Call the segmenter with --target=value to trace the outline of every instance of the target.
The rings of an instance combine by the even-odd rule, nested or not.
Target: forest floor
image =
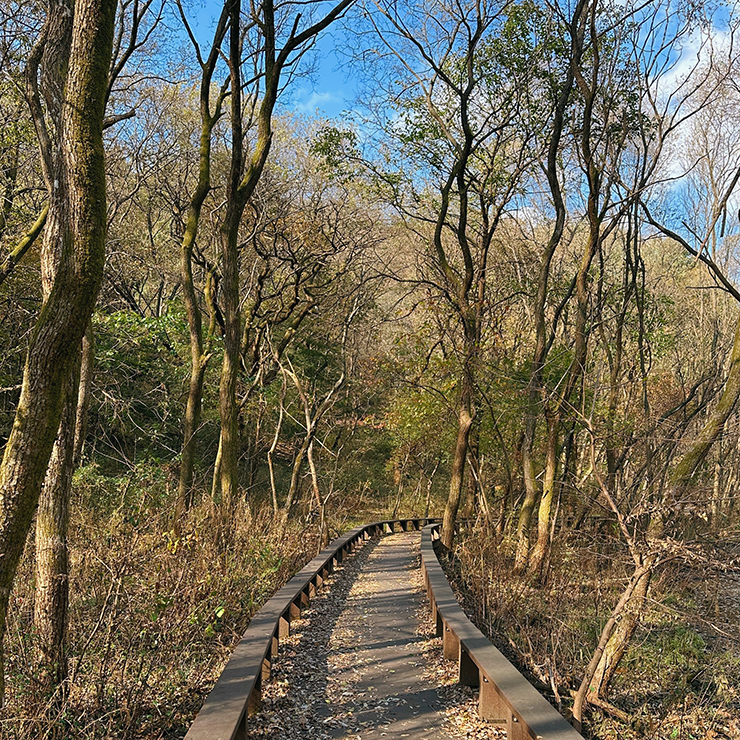
[[[590,707],[583,736],[603,740],[740,740],[740,542],[735,534],[713,541],[705,541],[688,555],[665,565],[654,578],[637,633],[613,681],[608,698],[616,712]],[[507,552],[473,537],[466,537],[446,566],[465,612],[565,715],[600,631],[626,580],[627,567],[613,552],[598,552],[593,542],[569,542],[553,555],[549,580],[542,586],[510,575]]]
[[[182,737],[252,615],[268,597],[317,552],[318,543],[314,529],[294,527],[284,537],[269,510],[253,512],[245,505],[233,515],[237,525],[226,549],[217,536],[217,520],[207,505],[194,509],[180,538],[172,539],[170,514],[154,496],[155,485],[134,490],[124,485],[104,499],[98,484],[74,507],[70,657],[70,679],[64,701],[54,702],[52,713],[39,704],[33,678],[33,564],[32,540],[14,590],[6,646],[7,704],[0,714],[0,737],[15,740],[59,736],[69,740],[175,740]],[[695,549],[696,557],[671,562],[655,577],[641,628],[614,681],[609,700],[632,718],[628,725],[598,710],[589,715],[586,735],[603,740],[740,740],[740,539],[731,532]],[[555,686],[566,711],[580,671],[623,584],[628,565],[613,546],[579,533],[578,541],[561,540],[544,588],[510,576],[510,550],[478,530],[461,541],[453,571],[464,608],[503,651],[545,692]],[[445,711],[444,731],[452,737],[486,738],[492,727],[477,723],[473,693],[456,685],[455,665],[444,661],[421,589],[421,574],[415,564],[408,579],[419,592],[418,631],[423,675],[438,688]],[[292,636],[302,651],[282,650],[266,695],[266,709],[281,707],[280,692],[293,682],[292,671],[306,665],[301,634]],[[320,621],[319,610],[329,609],[331,624],[343,610],[342,602],[359,581],[356,574],[320,592],[306,617]],[[383,519],[384,512],[352,513],[365,521]],[[289,714],[299,714],[306,701],[297,698]],[[349,562],[359,568],[363,555]]]

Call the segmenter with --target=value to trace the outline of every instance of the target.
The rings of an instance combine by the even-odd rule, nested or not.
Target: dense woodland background
[[[181,738],[247,621],[274,590],[336,534],[358,523],[403,515],[444,515],[447,565],[473,617],[589,738],[740,738],[740,546],[737,487],[740,474],[740,294],[738,286],[740,91],[734,3],[531,0],[459,2],[225,2],[205,24],[202,8],[172,0],[10,0],[0,7],[0,398],[0,636],[4,638],[3,738]],[[315,63],[314,43],[328,31],[354,77],[359,101],[340,121],[298,114],[291,94]],[[472,525],[452,536],[461,516]]]

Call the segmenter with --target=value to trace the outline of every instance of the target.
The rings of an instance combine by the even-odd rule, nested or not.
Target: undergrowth
[[[706,558],[695,563],[678,560],[666,566],[656,575],[638,632],[613,681],[608,699],[618,712],[590,707],[583,736],[603,740],[739,740],[740,730],[740,576],[707,566]],[[548,581],[543,587],[511,574],[511,543],[496,541],[484,531],[477,528],[464,537],[445,567],[455,580],[467,612],[489,637],[567,716],[585,666],[590,659],[600,633],[629,576],[629,563],[618,546],[596,533],[590,541],[583,533],[559,543],[553,555]],[[715,563],[726,553],[716,552]],[[712,542],[704,548],[711,552]]]
[[[227,537],[220,535],[219,518],[211,505],[204,504],[192,510],[179,539],[172,534],[171,510],[152,499],[151,490],[137,486],[141,498],[136,507],[129,500],[111,509],[104,504],[74,506],[71,534],[69,677],[63,700],[58,696],[44,706],[39,701],[32,671],[33,570],[30,544],[13,592],[6,643],[7,667],[6,703],[0,726],[0,736],[13,740],[29,738],[182,738],[251,617],[265,600],[317,552],[316,532],[291,528],[283,538],[269,508],[253,513],[244,501],[233,510]]]
[[[33,653],[34,551],[31,533],[11,599],[5,643],[6,667],[5,706],[0,713],[0,737],[4,740],[127,740],[167,740],[183,737],[249,622],[265,601],[318,552],[320,528],[317,514],[308,509],[292,521],[285,534],[271,508],[256,501],[238,503],[227,516],[207,498],[190,511],[177,538],[173,531],[174,495],[170,469],[145,463],[117,476],[107,475],[91,464],[76,473],[70,528],[69,680],[57,696],[42,701],[34,676]],[[324,540],[361,523],[390,518],[394,498],[382,499],[363,484],[356,495],[344,497],[340,505],[330,506]],[[424,501],[402,507],[401,516],[417,516]]]

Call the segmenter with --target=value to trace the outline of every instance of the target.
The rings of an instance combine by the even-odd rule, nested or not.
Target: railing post
[[[459,665],[458,682],[462,685],[476,687],[480,685],[480,672],[477,666],[461,643],[460,648]]]
[[[252,715],[260,711],[261,707],[261,690],[262,676],[259,674],[253,688],[248,698],[247,709],[247,715]],[[246,716],[243,721],[246,730]]]
[[[444,624],[443,641],[443,653],[445,658],[456,662],[459,658],[460,642],[457,636],[447,624]]]
[[[511,740],[531,740],[532,736],[524,723],[520,722],[518,716],[511,714],[507,727],[507,738],[511,738]]]
[[[289,619],[284,616],[279,617],[278,634],[278,638],[283,639],[289,637],[290,633],[290,623]]]
[[[501,724],[506,726],[507,734],[507,740],[521,739],[521,735],[517,736],[512,734],[513,724],[513,716],[510,708],[500,695],[493,683],[483,674],[479,690],[479,716],[484,720],[497,724]],[[520,724],[518,729],[522,729]]]
[[[242,717],[239,723],[236,734],[234,736],[234,740],[246,740],[247,734],[247,712]]]

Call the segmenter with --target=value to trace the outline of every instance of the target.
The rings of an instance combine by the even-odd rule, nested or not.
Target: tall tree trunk
[[[194,464],[196,453],[196,437],[200,424],[204,381],[208,358],[198,351],[198,347],[191,344],[191,372],[185,414],[183,420],[183,440],[180,473],[178,487],[175,528],[179,528],[179,519],[191,506],[193,502],[193,490]]]
[[[240,365],[241,322],[239,308],[239,267],[238,234],[241,220],[249,195],[240,191],[240,187],[244,163],[243,140],[241,61],[241,0],[228,0],[227,5],[230,19],[229,36],[229,60],[231,99],[231,158],[227,192],[227,206],[220,232],[222,275],[222,291],[224,322],[224,348],[219,391],[219,410],[221,423],[219,484],[222,504],[228,509],[236,504],[238,493],[238,449],[239,441],[237,392],[237,382]]]
[[[200,425],[204,379],[210,356],[204,349],[202,318],[195,291],[192,265],[201,212],[210,189],[212,131],[222,114],[225,90],[221,90],[211,111],[211,84],[215,68],[226,32],[228,17],[227,7],[225,3],[216,29],[208,58],[202,64],[200,95],[200,108],[201,124],[198,181],[190,201],[180,249],[180,279],[188,324],[191,361],[191,372],[183,426],[183,440],[174,531],[179,534],[180,518],[192,506],[194,465],[198,430]],[[209,335],[213,332],[215,317],[213,313]],[[208,274],[207,282],[212,281],[212,273]]]
[[[516,536],[517,545],[513,570],[515,574],[522,574],[526,569],[529,557],[529,526],[532,513],[536,504],[538,493],[538,487],[532,456],[537,419],[537,415],[532,409],[533,404],[530,398],[530,410],[527,415],[525,432],[521,452],[523,479],[525,490],[525,495],[519,513]],[[532,381],[536,379],[533,373]]]
[[[548,433],[546,462],[542,493],[538,513],[538,535],[536,543],[529,557],[528,571],[536,579],[544,578],[543,565],[548,560],[550,545],[550,520],[556,485],[560,421],[558,417],[548,416]]]
[[[472,396],[473,389],[471,379],[465,375],[458,414],[458,428],[453,456],[448,497],[443,519],[442,542],[445,547],[451,548],[454,540],[454,532],[457,514],[462,496],[469,438],[474,419],[473,413]]]
[[[77,395],[77,401],[74,435],[73,466],[75,470],[80,465],[86,437],[91,388],[93,375],[95,355],[95,343],[92,325],[89,325],[83,338],[82,345],[81,367]]]
[[[70,374],[65,391],[64,410],[40,496],[36,520],[35,543],[34,660],[41,695],[46,699],[62,687],[67,675],[66,640],[68,621],[69,583],[69,561],[68,538],[70,496],[74,463],[75,434],[80,368],[78,359]],[[63,692],[55,698],[62,699]]]
[[[238,488],[238,407],[236,401],[236,389],[240,360],[239,275],[238,232],[244,209],[252,197],[262,175],[272,144],[272,116],[279,90],[282,70],[291,60],[296,51],[312,41],[314,37],[344,13],[353,0],[341,0],[316,22],[299,32],[300,15],[296,16],[282,48],[277,48],[275,9],[274,0],[263,0],[258,5],[259,25],[262,38],[262,59],[264,63],[260,104],[257,116],[257,130],[251,156],[245,166],[242,97],[242,49],[241,0],[227,0],[226,4],[230,21],[228,57],[230,76],[231,120],[231,157],[227,191],[227,207],[220,235],[223,276],[224,334],[224,356],[221,375],[219,402],[221,419],[220,460],[220,485],[222,499],[235,502]]]
[[[0,466],[0,640],[4,636],[10,592],[38,499],[58,429],[63,407],[64,388],[76,358],[97,297],[102,277],[106,226],[105,172],[102,131],[116,4],[114,0],[76,0],[62,117],[61,141],[63,169],[56,189],[66,194],[67,204],[62,229],[62,248],[58,270],[50,296],[42,308],[30,340],[20,398],[13,427]],[[0,652],[0,678],[2,674],[2,652]]]
[[[69,551],[68,542],[69,514],[73,474],[81,454],[84,439],[94,347],[90,338],[92,330],[89,325],[82,342],[81,353],[75,358],[64,392],[64,410],[40,495],[36,519],[35,542],[34,663],[40,698],[45,701],[54,694],[56,703],[64,698],[64,682],[67,676],[66,639],[68,628],[69,579]],[[41,258],[54,260],[54,247],[46,242],[59,236],[54,230],[49,230]],[[43,288],[47,298],[52,287],[45,278]],[[49,270],[44,272],[48,276],[53,272]]]
[[[542,408],[542,373],[549,350],[547,339],[546,310],[550,269],[553,257],[564,233],[566,211],[559,174],[560,145],[564,129],[566,109],[570,101],[575,79],[575,72],[580,65],[583,52],[584,19],[588,0],[577,0],[569,26],[571,46],[568,70],[555,107],[551,136],[548,148],[547,164],[545,170],[556,215],[554,226],[540,263],[534,311],[536,337],[530,378],[527,391],[528,400],[525,421],[524,443],[522,449],[522,469],[525,488],[525,497],[520,509],[517,530],[517,545],[514,567],[514,573],[523,573],[527,565],[529,554],[529,527],[531,515],[536,503],[538,492],[533,460],[534,445],[538,419]]]
[[[241,326],[239,307],[239,263],[237,238],[242,209],[229,204],[221,237],[222,244],[223,306],[225,328],[224,337],[224,347],[219,396],[219,408],[221,423],[221,446],[220,485],[222,500],[227,506],[234,506],[238,497],[238,464],[239,442],[238,414],[239,408],[236,395],[238,374],[240,366],[240,348]]]

